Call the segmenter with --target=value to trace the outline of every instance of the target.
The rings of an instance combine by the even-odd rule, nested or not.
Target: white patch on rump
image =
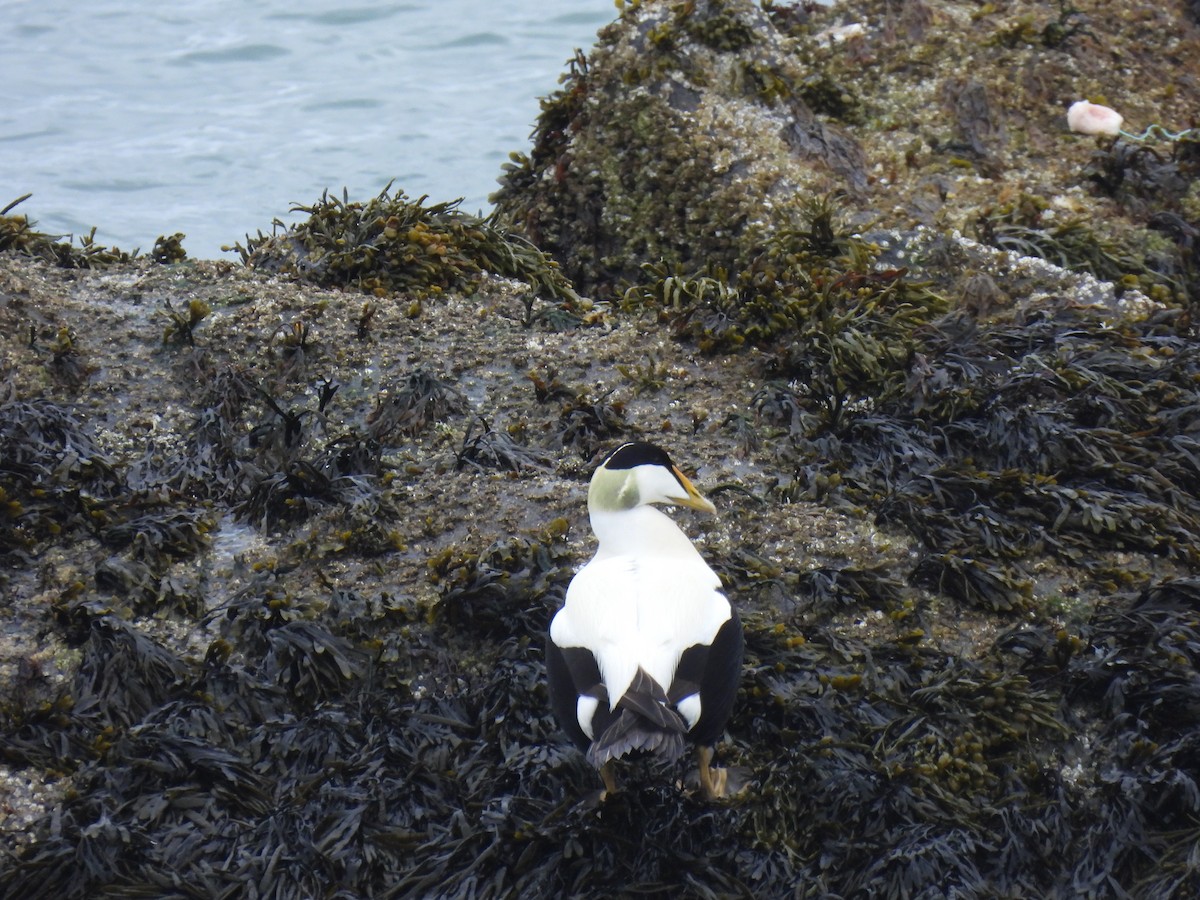
[[[577,719],[582,730],[589,739],[594,739],[592,724],[592,719],[599,704],[598,698],[587,695],[580,695],[577,700]]]

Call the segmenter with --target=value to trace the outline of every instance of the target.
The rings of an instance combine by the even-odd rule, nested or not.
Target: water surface
[[[433,202],[463,197],[466,211],[487,211],[487,198],[510,151],[527,149],[540,97],[551,93],[575,48],[591,48],[597,30],[616,16],[612,0],[442,0],[438,2],[370,2],[342,8],[316,0],[180,0],[174,3],[66,2],[59,0],[0,1],[0,208],[25,192],[35,195],[19,207],[47,232],[84,234],[95,224],[99,241],[148,251],[157,235],[185,232],[184,246],[193,257],[221,257],[221,247],[284,217],[293,202],[310,204],[326,189],[361,199],[376,194],[390,181],[413,197],[428,194]]]

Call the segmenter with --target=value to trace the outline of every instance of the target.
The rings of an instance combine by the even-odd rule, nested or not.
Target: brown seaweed
[[[309,216],[304,222],[287,227],[277,220],[275,236],[250,238],[234,247],[247,265],[271,271],[281,271],[320,285],[352,287],[379,296],[402,290],[433,296],[446,290],[466,287],[484,271],[527,281],[532,293],[571,304],[579,299],[554,260],[522,238],[485,219],[459,211],[459,201],[425,205],[425,196],[412,201],[402,191],[392,195],[390,183],[379,195],[365,202],[351,201],[344,191],[341,199],[326,192],[315,204],[292,208]]]

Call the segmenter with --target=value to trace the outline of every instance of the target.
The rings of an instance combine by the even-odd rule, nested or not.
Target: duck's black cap
[[[646,442],[628,442],[617,448],[605,461],[603,465],[610,470],[620,470],[629,469],[642,465],[660,465],[669,469],[673,468],[673,464],[666,451],[656,445]]]

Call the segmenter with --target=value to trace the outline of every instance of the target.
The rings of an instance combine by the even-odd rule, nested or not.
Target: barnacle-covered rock
[[[500,217],[560,260],[576,283],[598,295],[640,280],[640,266],[662,264],[696,276],[723,270],[733,279],[754,256],[764,235],[793,226],[802,203],[837,190],[856,227],[958,229],[1001,247],[1079,268],[1174,303],[1195,303],[1197,296],[1196,136],[1188,131],[1195,95],[1161,72],[1171,34],[1195,49],[1197,39],[1166,12],[1151,14],[1132,7],[1098,21],[1068,3],[1055,9],[1028,3],[970,11],[949,2],[911,2],[898,9],[882,0],[799,7],[737,0],[632,2],[589,54],[577,53],[556,93],[545,99],[530,154],[514,153],[493,199]],[[1092,143],[1070,133],[1063,123],[1067,97],[1116,95],[1145,122],[1167,122],[1180,129],[1173,141],[1161,126],[1139,141],[1127,135]],[[1128,62],[1115,68],[1090,46],[1099,41]],[[1142,19],[1155,19],[1152,41],[1138,38]]]
[[[562,262],[565,272],[583,289],[598,293],[638,277],[640,265],[662,261],[694,270],[710,265],[732,268],[745,258],[757,232],[789,225],[799,201],[837,188],[853,192],[866,188],[865,160],[854,139],[815,114],[805,101],[802,90],[808,71],[766,11],[750,0],[706,0],[684,3],[662,1],[633,4],[602,34],[596,49],[573,60],[560,90],[544,101],[530,156],[516,155],[493,198],[498,216]]]

